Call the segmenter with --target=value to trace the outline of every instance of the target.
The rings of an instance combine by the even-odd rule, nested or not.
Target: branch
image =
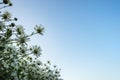
[[[10,6],[4,6],[0,8],[1,9],[8,7]]]
[[[0,2],[0,4],[3,4],[3,2]]]

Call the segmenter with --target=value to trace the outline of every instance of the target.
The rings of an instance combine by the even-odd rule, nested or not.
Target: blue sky
[[[8,9],[8,10],[12,12],[14,16],[18,17],[19,21],[16,23],[24,25],[27,32],[28,33],[30,33],[35,25],[37,24],[41,24],[45,27],[45,31],[44,36],[37,37],[32,37],[31,43],[29,44],[35,44],[40,45],[43,51],[41,52],[43,53],[41,58],[43,61],[46,60],[51,60],[52,63],[58,65],[58,67],[62,69],[61,74],[64,80],[120,80],[120,21],[120,1],[118,0],[33,0],[13,0],[14,6]]]

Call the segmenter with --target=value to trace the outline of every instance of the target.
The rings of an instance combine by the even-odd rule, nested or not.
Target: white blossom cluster
[[[30,40],[30,37],[36,34],[38,34],[43,35],[44,27],[43,29],[42,25],[36,25],[34,29],[35,31],[30,34],[31,35],[26,34],[22,25],[16,25],[14,22],[18,20],[17,18],[12,18],[11,13],[10,13],[7,11],[6,11],[2,13],[1,11],[0,16],[0,80],[63,80],[60,77],[60,69],[57,69],[56,66],[53,66],[53,68],[50,67],[51,65],[50,61],[46,62],[48,63],[42,63],[42,61],[38,59],[41,55],[41,48],[38,46],[37,45],[33,46],[29,46],[27,42]],[[1,0],[1,6],[4,5],[6,5],[0,8],[1,9],[8,7],[13,5],[12,4],[10,1],[10,0]]]

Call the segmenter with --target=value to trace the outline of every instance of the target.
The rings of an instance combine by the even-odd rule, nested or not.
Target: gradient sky
[[[13,0],[14,6],[10,8],[7,9],[11,11],[14,17],[18,17],[19,21],[16,23],[24,25],[27,32],[28,33],[30,33],[35,25],[37,24],[41,24],[45,27],[45,31],[44,36],[36,37],[38,36],[32,37],[31,44],[35,44],[40,45],[43,51],[41,52],[43,53],[41,58],[43,61],[46,60],[51,60],[52,64],[57,64],[58,68],[62,68],[61,75],[64,80],[120,80],[120,0]]]

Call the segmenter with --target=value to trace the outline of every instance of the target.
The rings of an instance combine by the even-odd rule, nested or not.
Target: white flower
[[[2,19],[6,20],[10,20],[11,16],[11,14],[7,11],[5,11],[2,15]]]
[[[36,46],[33,46],[32,51],[33,54],[37,57],[38,57],[42,54],[41,53],[40,51],[41,51],[40,47]]]
[[[5,4],[7,4],[11,1],[9,0],[3,0],[4,5]]]
[[[37,65],[42,65],[42,62],[39,60],[36,61]]]
[[[18,25],[16,29],[18,35],[24,34],[24,30],[23,26],[19,25]]]
[[[43,35],[44,27],[43,29],[42,25],[38,25],[40,26],[36,25],[36,27],[34,28],[38,34],[39,34]]]
[[[16,36],[19,38],[15,40],[17,40],[19,44],[21,44],[25,43],[31,39],[29,38],[25,35],[19,35],[21,36]]]

